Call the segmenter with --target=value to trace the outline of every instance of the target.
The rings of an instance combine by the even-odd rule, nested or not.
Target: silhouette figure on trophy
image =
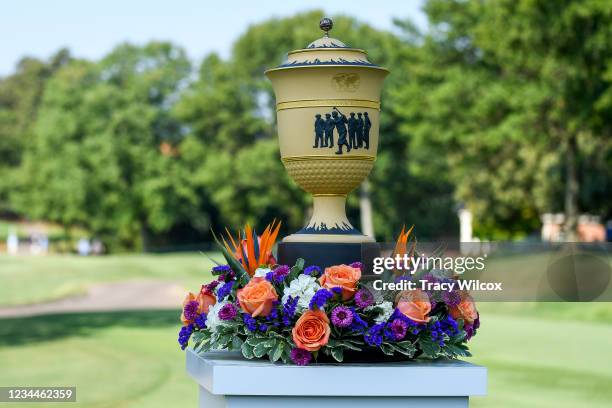
[[[333,107],[332,115],[336,128],[338,132],[338,150],[335,154],[342,154],[342,146],[346,146],[347,150],[347,154],[352,149],[347,140],[347,129],[346,124],[348,121],[345,115],[340,112],[336,107]]]
[[[316,114],[315,117],[314,129],[315,135],[315,142],[313,148],[325,147],[326,145],[323,138],[325,129],[325,121],[321,118],[321,114]]]
[[[363,142],[365,146],[366,149],[369,149],[369,135],[372,124],[369,118],[368,112],[364,112],[364,116],[363,137]]]
[[[355,117],[355,113],[351,111],[350,116],[348,119],[348,126],[349,144],[353,149],[357,149],[357,138],[356,140],[357,132],[357,120]]]
[[[331,116],[331,114],[327,113],[326,115],[325,113],[326,120],[325,118],[324,130],[325,140],[323,146],[324,147],[334,148],[333,130],[334,130],[335,123]]]
[[[358,113],[357,125],[357,129],[356,134],[357,132],[357,138],[359,148],[363,147],[363,135],[364,123],[361,112]]]

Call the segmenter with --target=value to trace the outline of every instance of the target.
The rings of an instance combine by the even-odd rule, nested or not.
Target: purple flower
[[[217,280],[215,280],[206,285],[203,285],[202,287],[202,291],[210,293],[213,293],[214,290],[221,282]]]
[[[419,323],[412,320],[406,316],[402,313],[396,308],[391,316],[388,320],[392,322],[397,319],[401,320],[407,324],[408,332],[409,332],[415,335],[422,331],[426,326],[425,324]]]
[[[229,281],[219,288],[217,292],[217,298],[220,300],[224,299],[227,296],[231,293],[233,286],[235,281]]]
[[[364,335],[364,339],[368,345],[378,347],[382,344],[383,339],[383,335],[384,323],[380,323],[382,324],[377,324],[371,327]]]
[[[307,365],[311,362],[312,358],[312,354],[308,351],[303,349],[297,348],[293,348],[290,353],[291,360],[297,365],[303,366]]]
[[[371,292],[367,289],[366,288],[362,288],[356,292],[354,299],[356,304],[359,308],[364,308],[369,306],[373,304],[374,300],[374,298]]]
[[[276,281],[280,281],[286,277],[289,274],[290,270],[289,266],[285,265],[281,265],[274,269],[274,277]]]
[[[353,311],[353,321],[351,325],[350,326],[351,331],[353,331],[359,333],[363,333],[368,327],[368,323],[362,319],[360,315],[352,308],[351,309],[352,313]]]
[[[364,265],[360,262],[354,262],[349,265],[349,266],[353,268],[356,268],[361,270],[363,266]]]
[[[195,318],[194,322],[197,328],[201,330],[202,328],[203,330],[206,326],[207,317],[206,313],[202,313],[197,317]]]
[[[224,305],[219,311],[218,315],[221,320],[233,320],[236,316],[238,311],[235,305],[231,303],[227,303],[229,304]]]
[[[313,265],[305,268],[303,273],[306,275],[316,276],[320,275],[321,269],[320,267]]]
[[[276,267],[273,271],[267,273],[265,277],[265,279],[271,282],[276,283],[281,283],[290,272],[290,270],[289,266],[285,265],[281,265]]]
[[[282,321],[284,326],[290,326],[293,319],[295,315],[297,304],[299,300],[299,295],[293,298],[289,295],[287,300],[283,306],[282,313]]]
[[[230,281],[235,279],[235,274],[232,270],[227,273],[219,275],[218,279],[217,280],[221,282],[225,282]]]
[[[199,304],[197,300],[192,300],[185,304],[183,311],[184,316],[187,321],[191,321],[195,319],[197,317],[198,313]]]
[[[395,319],[389,324],[391,332],[391,333],[394,339],[394,340],[398,341],[403,339],[406,335],[407,334],[408,324],[404,321],[400,319]]]
[[[334,326],[344,328],[350,326],[353,321],[353,313],[349,307],[343,306],[338,306],[334,308],[331,314],[331,320]]]
[[[319,289],[312,298],[310,302],[309,307],[312,311],[316,308],[322,309],[328,300],[334,297],[334,292],[326,289]]]
[[[458,305],[461,301],[461,296],[459,292],[453,290],[451,291],[444,291],[442,295],[442,300],[449,306],[453,307]]]
[[[245,325],[249,331],[253,332],[257,330],[257,323],[255,319],[251,315],[247,313],[242,313],[243,321]]]
[[[445,342],[448,337],[451,337],[459,333],[457,322],[450,316],[448,316],[441,320],[434,323],[430,326],[432,340],[438,343],[441,347],[445,345]]]
[[[193,332],[194,328],[193,324],[188,324],[190,325],[183,326],[180,330],[178,340],[180,346],[183,351],[186,347],[187,347],[189,339]]]
[[[470,324],[471,323],[468,323],[464,324],[464,328],[463,328],[466,333],[466,335],[465,340],[468,341],[475,335],[477,330],[480,326],[480,322],[479,315],[478,316],[474,322]]]
[[[212,269],[213,274],[224,274],[232,271],[230,266],[228,265],[217,265],[216,267],[215,265]]]

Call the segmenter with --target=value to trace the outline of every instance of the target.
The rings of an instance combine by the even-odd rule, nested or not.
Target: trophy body
[[[306,226],[296,233],[284,238],[279,249],[279,258],[283,258],[281,251],[283,244],[304,244],[292,247],[317,251],[324,250],[315,244],[332,244],[338,250],[363,243],[374,242],[373,238],[364,235],[351,225],[345,214],[346,196],[366,178],[373,167],[376,158],[379,134],[380,95],[384,79],[388,71],[369,62],[365,51],[347,47],[344,43],[329,37],[326,32],[324,37],[311,43],[307,48],[290,52],[286,62],[265,72],[273,86],[276,98],[276,107],[281,160],[292,179],[303,189],[313,195],[314,208],[311,219]],[[331,19],[322,19],[321,28],[331,29]],[[329,245],[324,249],[331,250]]]

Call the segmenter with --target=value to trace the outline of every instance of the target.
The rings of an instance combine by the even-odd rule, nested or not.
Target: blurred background
[[[49,3],[25,1],[2,5],[0,16],[0,372],[0,386],[77,386],[78,406],[113,407],[196,406],[197,388],[184,373],[184,360],[177,343],[178,307],[185,291],[206,282],[214,251],[211,232],[238,228],[248,222],[260,229],[275,218],[283,222],[282,236],[300,228],[308,216],[310,199],[291,182],[280,161],[275,131],[274,96],[263,70],[278,65],[290,50],[301,48],[322,35],[317,23],[324,15],[334,18],[333,37],[368,51],[370,60],[391,70],[382,95],[381,136],[377,163],[367,182],[349,197],[348,215],[354,225],[382,241],[392,241],[404,224],[415,224],[418,239],[453,241],[503,240],[513,242],[612,241],[612,8],[609,1],[477,0],[361,1],[225,1],[216,3],[147,1],[88,4],[68,0]],[[608,406],[612,400],[612,306],[607,303],[489,303],[481,305],[482,328],[472,343],[473,361],[490,368],[489,397],[474,399],[474,406]]]

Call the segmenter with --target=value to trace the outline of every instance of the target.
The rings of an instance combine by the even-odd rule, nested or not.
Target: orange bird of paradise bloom
[[[251,276],[253,276],[257,268],[262,265],[276,264],[276,261],[272,255],[272,249],[275,243],[281,224],[275,220],[265,228],[260,237],[247,223],[243,232],[239,231],[236,239],[233,238],[229,230],[226,229],[228,239],[223,238],[223,243],[228,252],[234,256],[236,260],[240,262],[245,271]]]
[[[414,224],[408,231],[405,231],[405,224],[396,241],[395,248],[393,252],[392,257],[399,255],[402,257],[408,253],[412,256],[416,248],[416,241],[413,237],[414,241],[409,251],[408,244],[410,240],[410,236],[414,228]]]

